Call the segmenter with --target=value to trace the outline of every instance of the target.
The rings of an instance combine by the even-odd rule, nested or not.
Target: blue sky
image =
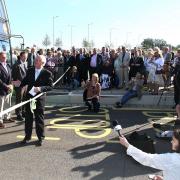
[[[25,39],[25,46],[31,46],[35,44],[39,47],[43,47],[42,42],[44,38],[45,34],[49,34],[52,46],[53,22],[53,16],[60,16],[55,19],[55,40],[57,37],[62,38],[63,46],[65,48],[69,48],[71,44],[71,31],[70,25],[72,25],[72,44],[78,47],[82,46],[82,42],[83,38],[88,38],[88,25],[89,23],[89,39],[94,41],[96,47],[100,47],[110,42],[110,31],[111,33],[111,41],[115,47],[126,43],[131,44],[132,47],[140,43],[145,37],[158,38],[162,38],[174,45],[180,44],[179,34],[180,30],[180,1],[178,0],[42,0],[44,1],[32,0],[28,1],[24,0],[17,0],[12,2],[12,0],[6,0],[6,4],[11,25],[11,30],[12,34],[21,34]],[[15,40],[14,38],[13,43],[14,46],[22,42],[19,40]]]

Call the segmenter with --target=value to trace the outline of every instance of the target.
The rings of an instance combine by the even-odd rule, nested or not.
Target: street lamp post
[[[109,33],[109,46],[111,49],[112,37],[112,31],[114,30],[118,30],[120,28],[110,28]]]
[[[74,25],[68,25],[70,28],[70,32],[71,44],[71,49],[72,47],[72,43],[73,33],[73,29]]]
[[[88,44],[89,42],[90,29],[89,31],[90,28],[90,25],[94,24],[93,23],[89,23],[88,26]]]
[[[127,32],[126,35],[126,44],[125,44],[127,47],[129,35],[133,32]]]
[[[54,24],[55,19],[59,17],[60,16],[53,16],[53,48],[54,46],[54,36],[55,26],[55,22]]]

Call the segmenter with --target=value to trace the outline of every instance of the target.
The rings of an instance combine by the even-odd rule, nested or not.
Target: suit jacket
[[[35,87],[39,87],[41,88],[41,92],[44,92],[52,90],[53,86],[53,77],[51,72],[46,69],[43,68],[40,73],[36,80],[35,79],[35,68],[31,68],[29,69],[28,70],[26,76],[23,80],[21,84],[21,87],[28,85],[26,97],[26,99],[29,99],[33,97],[29,94],[29,92],[33,86]],[[40,107],[44,106],[45,96],[45,94],[37,99],[37,105],[42,106]]]
[[[28,68],[33,66],[32,65],[32,63],[34,67],[35,54],[34,56],[33,54],[33,62],[31,62],[31,57],[32,53],[29,53],[27,59],[27,64]]]
[[[27,67],[25,66],[24,68],[24,64],[22,64],[20,60],[16,60],[18,61],[13,65],[12,70],[12,79],[16,81],[17,80],[21,81],[25,78],[27,71]]]
[[[8,90],[7,85],[10,85],[11,83],[11,72],[10,65],[7,64],[7,68],[8,72],[6,70],[0,62],[0,96],[4,96],[8,94]]]
[[[165,64],[166,63],[170,63],[172,56],[172,55],[169,51],[167,54],[163,54]]]
[[[118,59],[120,67],[121,66],[123,65],[128,67],[129,66],[130,56],[128,52],[126,52],[124,57],[122,62],[123,53],[120,53],[120,54],[117,59]]]
[[[78,71],[83,71],[83,70],[87,71],[88,65],[88,60],[89,62],[88,57],[86,54],[83,54],[83,58],[81,60],[81,55],[79,54],[77,54],[76,58]]]

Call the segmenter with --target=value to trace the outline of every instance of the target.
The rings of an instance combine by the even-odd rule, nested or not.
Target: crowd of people
[[[160,86],[166,88],[174,83],[174,98],[176,106],[177,117],[177,121],[180,120],[180,48],[176,53],[170,52],[168,47],[164,47],[161,51],[157,46],[153,49],[144,50],[137,48],[129,50],[123,47],[116,50],[103,47],[101,50],[94,49],[87,52],[85,48],[75,49],[73,47],[71,51],[58,48],[57,50],[49,49],[45,51],[41,49],[37,51],[33,48],[23,51],[18,55],[13,54],[13,58],[10,66],[7,62],[6,52],[0,52],[0,107],[1,112],[5,109],[11,106],[11,97],[14,88],[16,95],[16,105],[25,100],[28,100],[41,93],[52,90],[54,82],[70,67],[70,69],[60,81],[55,85],[58,87],[69,87],[73,89],[80,87],[84,87],[83,100],[90,111],[98,112],[100,108],[100,97],[101,89],[108,89],[114,87],[118,89],[124,88],[127,90],[121,100],[116,102],[116,106],[121,107],[130,99],[134,97],[141,98],[143,86],[153,95],[158,95]],[[125,137],[120,137],[120,143],[127,148],[127,153],[137,160],[137,161],[146,165],[164,170],[164,176],[167,179],[176,179],[178,173],[179,163],[178,164],[179,157],[180,137],[179,130],[175,130],[173,134],[172,147],[178,153],[159,155],[149,155],[130,145]],[[33,116],[35,116],[36,132],[38,138],[37,145],[41,147],[44,136],[44,114],[45,98],[44,94],[36,99],[36,108],[33,107],[33,103],[29,103],[16,109],[17,121],[21,121],[25,120],[25,137],[21,143],[24,144],[31,140],[33,125]],[[0,116],[0,128],[5,128],[4,121],[12,121],[10,112]],[[174,168],[174,175],[167,165],[169,161],[175,161],[172,165]],[[157,176],[153,179],[162,179],[162,177]]]
[[[34,62],[37,55],[43,55],[46,57],[45,68],[53,74],[53,81],[56,81],[66,71],[68,67],[72,67],[56,85],[56,88],[62,87],[63,88],[76,89],[80,87],[84,88],[87,83],[95,72],[98,76],[100,85],[100,89],[108,89],[113,88],[129,90],[125,94],[122,99],[116,102],[116,107],[121,107],[130,99],[134,97],[142,98],[142,90],[147,90],[151,95],[159,95],[159,88],[162,87],[166,88],[174,83],[175,95],[175,104],[179,96],[176,80],[176,75],[179,70],[180,62],[180,48],[176,52],[170,51],[168,47],[164,47],[161,51],[158,47],[151,49],[144,50],[140,48],[127,49],[123,47],[116,49],[110,49],[106,47],[102,47],[101,49],[93,49],[88,51],[84,48],[75,49],[74,47],[70,50],[65,50],[60,48],[56,49],[53,48],[45,50],[41,49],[37,50],[34,46],[33,48],[26,48],[26,51],[20,53],[19,55],[14,52],[12,62],[12,77],[13,81],[24,79],[25,74],[22,73],[34,66]],[[20,97],[21,89],[14,84],[17,96],[16,103],[22,102],[22,97]],[[22,62],[25,64],[24,68],[18,75],[17,69]],[[19,113],[19,109],[16,109],[17,119],[22,120],[22,113]]]

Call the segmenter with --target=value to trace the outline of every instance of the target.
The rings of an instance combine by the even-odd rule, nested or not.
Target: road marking
[[[110,122],[109,111],[106,109],[100,109],[104,111],[102,111],[98,114],[94,115],[96,114],[72,114],[69,113],[77,113],[85,111],[83,110],[71,110],[78,107],[81,107],[79,106],[76,106],[72,107],[68,107],[59,109],[60,112],[62,112],[64,113],[59,115],[63,116],[65,117],[58,117],[50,121],[50,126],[46,126],[47,128],[52,129],[69,129],[74,130],[77,135],[84,138],[93,139],[97,139],[102,138],[107,136],[111,133]],[[96,135],[88,134],[88,131],[102,131],[101,134]],[[79,118],[78,120],[78,117],[96,117],[96,119],[81,119]],[[80,124],[71,124],[73,123],[82,123]],[[86,131],[87,132],[85,135],[84,131]],[[66,112],[69,114],[64,114]]]
[[[133,110],[142,111],[162,111],[162,109],[152,108],[143,108],[145,107],[136,108],[132,107],[134,108],[129,107],[125,107],[121,108],[112,107],[113,110],[117,110],[124,111],[122,110],[128,111],[126,110],[131,111],[135,111]],[[174,110],[170,108],[168,109],[163,109],[163,111],[167,111],[174,112]]]
[[[61,139],[58,137],[45,137],[45,140],[55,141],[59,141]],[[20,139],[24,139],[25,136],[22,135],[18,135],[17,138]],[[37,140],[39,139],[35,136],[33,136],[30,138]]]
[[[117,140],[107,140],[106,143],[115,143],[119,144],[119,141]]]
[[[162,117],[167,116],[165,117],[169,116],[167,117],[173,117],[173,113],[171,112],[163,112],[165,111],[161,112],[162,111],[158,112],[152,112],[142,111],[142,112],[145,116],[152,117]],[[163,115],[158,115],[161,114]]]
[[[109,128],[107,128],[101,129],[105,132],[103,134],[97,135],[89,135],[82,133],[82,130],[90,130],[90,129],[86,129],[76,128],[75,131],[75,133],[81,137],[91,139],[98,139],[103,138],[107,136],[111,133],[111,129]],[[98,130],[98,128],[96,129],[91,129],[93,130]]]
[[[74,106],[72,107],[67,107],[59,109],[60,112],[75,113],[83,112],[87,111],[87,108],[85,108],[83,107],[85,106]],[[101,111],[96,114],[100,114],[106,113],[110,112],[106,109],[105,108],[101,108],[102,111]],[[81,109],[77,110],[71,110],[76,108],[83,108],[85,109]]]

